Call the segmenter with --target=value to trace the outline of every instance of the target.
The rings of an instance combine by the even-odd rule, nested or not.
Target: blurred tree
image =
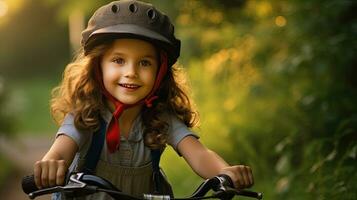
[[[8,103],[9,100],[8,95],[8,91],[5,85],[3,78],[0,75],[0,136],[13,136],[14,130],[14,124],[16,123],[14,115],[14,113],[12,113]]]
[[[66,25],[59,22],[56,18],[57,7],[55,5],[51,6],[47,6],[42,3],[33,3],[30,1],[25,1],[20,8],[10,15],[8,20],[0,26],[0,36],[1,40],[0,47],[0,64],[1,74],[8,79],[13,78],[21,78],[28,77],[28,73],[33,77],[53,76],[53,74],[60,74],[64,66],[69,60],[69,45]]]

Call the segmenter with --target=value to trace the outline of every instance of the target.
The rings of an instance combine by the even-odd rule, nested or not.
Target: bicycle
[[[25,176],[22,180],[22,189],[29,196],[30,200],[43,195],[59,192],[63,192],[70,197],[76,197],[88,195],[99,192],[104,192],[111,196],[113,199],[132,200],[143,200],[141,199],[150,200],[158,199],[169,200],[187,200],[210,199],[216,199],[227,200],[231,199],[235,196],[244,196],[258,199],[262,199],[262,193],[246,190],[238,190],[232,188],[232,182],[228,176],[224,175],[218,175],[201,183],[194,193],[191,196],[183,198],[174,198],[169,195],[149,194],[143,194],[142,198],[137,197],[124,193],[118,189],[111,183],[103,178],[94,175],[78,172],[70,174],[68,182],[63,186],[58,186],[41,189],[38,189],[35,184],[33,175]],[[209,196],[205,196],[210,191],[214,192]]]

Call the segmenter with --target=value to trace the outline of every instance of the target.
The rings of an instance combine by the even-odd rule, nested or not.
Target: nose
[[[130,62],[128,63],[127,64],[125,68],[125,77],[130,78],[136,78],[138,77],[137,70],[137,66],[134,64],[136,63]]]

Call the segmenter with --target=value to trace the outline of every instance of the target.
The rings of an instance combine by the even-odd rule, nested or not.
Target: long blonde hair
[[[67,65],[64,72],[62,82],[52,90],[51,109],[51,114],[57,124],[61,124],[66,114],[71,113],[74,115],[74,124],[77,129],[84,132],[94,132],[98,130],[100,125],[100,113],[104,111],[106,107],[105,98],[101,91],[101,87],[96,78],[96,68],[100,68],[100,62],[103,55],[106,51],[112,47],[112,41],[107,41],[95,47],[85,55],[82,50],[69,65]],[[189,127],[194,127],[199,121],[198,116],[192,105],[191,100],[188,95],[182,82],[182,71],[174,66],[170,66],[156,94],[160,97],[154,103],[153,107],[149,108],[144,107],[141,114],[144,127],[145,144],[151,148],[161,148],[165,146],[167,138],[168,123],[164,118],[165,113],[174,115]]]

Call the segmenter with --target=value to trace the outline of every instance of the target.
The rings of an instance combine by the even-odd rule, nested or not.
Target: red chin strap
[[[124,110],[130,107],[138,105],[143,104],[150,108],[154,100],[159,97],[154,95],[158,88],[167,71],[168,66],[167,55],[163,50],[160,54],[161,63],[158,74],[155,81],[154,85],[150,93],[145,98],[134,104],[128,105],[129,104],[124,104],[111,95],[105,88],[102,78],[102,74],[99,66],[96,69],[96,79],[100,84],[102,93],[115,105],[115,111],[114,111],[106,133],[106,141],[109,152],[113,153],[120,148],[120,132],[119,119]]]

